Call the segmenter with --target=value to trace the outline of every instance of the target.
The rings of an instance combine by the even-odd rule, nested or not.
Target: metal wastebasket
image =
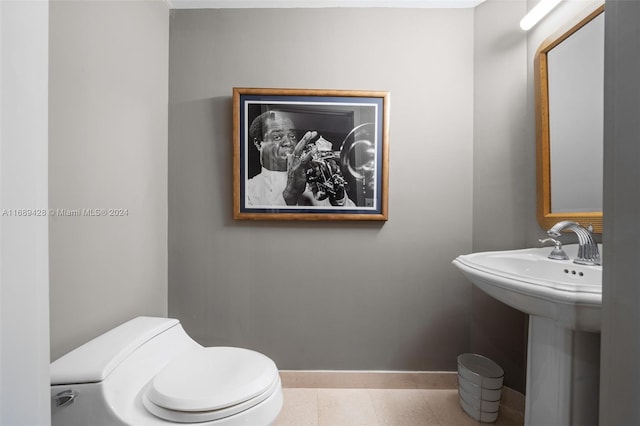
[[[490,359],[478,354],[466,353],[458,356],[457,360],[458,368],[458,390],[460,403],[464,411],[476,420],[481,422],[492,423],[497,420],[499,410],[504,371],[500,366]]]

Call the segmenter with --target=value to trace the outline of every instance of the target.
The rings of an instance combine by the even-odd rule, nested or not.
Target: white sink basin
[[[482,252],[459,256],[453,262],[464,274],[476,286],[494,298],[525,313],[550,319],[569,329],[576,330],[600,332],[600,311],[602,299],[602,267],[580,265],[573,263],[578,248],[577,244],[570,244],[563,247],[571,260],[554,260],[546,258],[554,247],[549,247],[504,251]],[[601,254],[603,248],[599,245]]]

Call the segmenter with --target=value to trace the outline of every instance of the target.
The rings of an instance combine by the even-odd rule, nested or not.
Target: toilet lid
[[[187,352],[177,357],[155,376],[146,391],[146,398],[156,406],[171,410],[193,412],[219,410],[246,402],[262,395],[279,382],[279,375],[275,363],[264,355],[248,349],[228,347],[209,347]]]
[[[142,402],[146,409],[152,414],[162,419],[173,422],[186,423],[197,423],[213,421],[221,419],[239,414],[256,406],[266,400],[278,391],[281,386],[280,378],[277,376],[273,384],[263,393],[253,398],[232,406],[216,410],[206,411],[183,411],[167,409],[159,406],[150,401],[146,392],[142,396]]]

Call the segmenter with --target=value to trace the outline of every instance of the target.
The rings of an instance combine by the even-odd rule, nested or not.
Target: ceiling
[[[396,8],[465,8],[474,7],[486,0],[165,0],[171,9],[194,9],[247,8],[315,8],[338,7],[362,7],[373,8],[377,7]]]

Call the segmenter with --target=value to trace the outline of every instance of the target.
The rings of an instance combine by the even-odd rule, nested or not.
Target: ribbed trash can
[[[500,366],[490,359],[478,354],[466,353],[458,356],[457,360],[458,368],[458,387],[460,403],[464,411],[477,421],[488,423],[492,423],[496,421],[498,416],[500,403],[501,393],[503,383],[504,371]]]

